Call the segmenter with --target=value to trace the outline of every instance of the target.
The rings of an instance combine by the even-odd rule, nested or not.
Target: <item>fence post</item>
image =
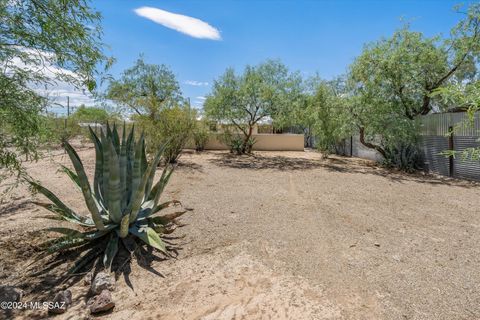
[[[448,131],[449,131],[448,142],[448,147],[450,151],[453,151],[454,149],[454,140],[453,142],[454,134],[453,127],[451,126],[449,126]],[[453,154],[450,154],[449,157],[449,176],[452,177],[454,176],[454,158]]]
[[[350,157],[353,157],[353,135],[351,135],[350,140]]]

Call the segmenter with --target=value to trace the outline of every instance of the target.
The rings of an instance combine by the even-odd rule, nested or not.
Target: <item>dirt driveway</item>
[[[129,273],[119,279],[115,295],[117,305],[113,313],[106,315],[101,319],[462,319],[480,319],[480,188],[478,184],[420,175],[407,175],[386,171],[364,160],[336,157],[323,161],[318,153],[310,152],[256,152],[254,156],[235,157],[223,152],[184,153],[165,196],[178,199],[195,210],[181,221],[188,224],[178,232],[185,235],[178,260],[154,261],[148,267],[134,262]],[[4,244],[33,228],[43,227],[46,220],[32,219],[40,210],[29,203],[30,199],[25,192],[0,208],[2,223],[0,238]],[[30,166],[29,172],[73,205],[82,208],[82,200],[64,176],[56,172],[59,163],[67,163],[62,154]],[[15,250],[3,244],[0,248],[0,278],[2,282],[15,284],[19,278],[15,272],[27,262],[14,260]],[[77,319],[83,314],[84,300],[78,296],[73,307],[63,318]],[[89,169],[93,169],[93,149],[87,149],[79,153]],[[82,282],[77,282],[74,295],[84,292]],[[17,247],[26,246],[26,239],[15,242]],[[20,313],[23,317],[34,317],[36,313]]]

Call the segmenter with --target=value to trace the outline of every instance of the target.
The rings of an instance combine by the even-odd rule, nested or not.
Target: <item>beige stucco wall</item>
[[[264,151],[304,151],[304,135],[300,134],[255,134],[251,136],[256,140],[256,142],[253,147],[253,150]],[[206,150],[228,150],[228,147],[219,140],[220,134],[212,134],[209,140],[206,145]],[[193,144],[190,145],[185,148],[189,149],[194,148]]]

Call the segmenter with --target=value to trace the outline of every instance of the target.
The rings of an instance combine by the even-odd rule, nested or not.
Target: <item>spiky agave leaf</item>
[[[100,230],[104,229],[104,224],[100,215],[96,201],[92,194],[89,182],[87,177],[82,163],[78,155],[71,145],[67,142],[65,142],[65,148],[72,162],[77,173],[86,204],[92,216],[92,218],[97,228]]]
[[[110,269],[114,258],[118,251],[118,237],[113,231],[110,235],[110,238],[105,250],[103,261],[103,264],[105,268]]]
[[[166,253],[166,248],[164,243],[161,239],[159,235],[155,230],[150,227],[146,226],[139,226],[135,225],[129,229],[130,233],[131,233],[137,237],[150,246],[151,246],[159,250],[164,253]]]

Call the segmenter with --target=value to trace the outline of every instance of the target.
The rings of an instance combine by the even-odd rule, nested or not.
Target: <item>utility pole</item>
[[[67,122],[70,115],[70,109],[69,100],[69,96],[67,96],[67,117],[65,118],[64,127],[66,130],[67,126]]]

